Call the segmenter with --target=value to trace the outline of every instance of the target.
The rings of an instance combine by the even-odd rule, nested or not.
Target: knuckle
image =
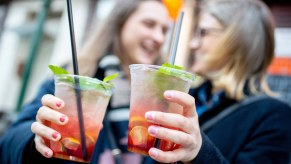
[[[37,112],[37,115],[42,116],[44,112],[46,109],[46,107],[45,106],[41,106]]]
[[[41,152],[40,144],[36,138],[35,139],[35,147],[37,151]]]
[[[39,126],[37,122],[33,122],[31,126],[31,131],[34,132],[38,129]]]
[[[195,101],[194,97],[192,97],[190,103],[189,101],[190,105],[189,103],[190,106],[195,106]]]
[[[178,116],[182,119],[177,119],[177,127],[185,127],[187,124],[187,120],[182,117],[184,116]]]
[[[183,143],[183,144],[187,145],[188,143],[187,139],[184,135],[182,138],[182,136],[178,138],[177,139],[179,144]]]
[[[41,99],[42,104],[44,104],[44,103],[46,100],[50,95],[51,94],[45,94]]]
[[[185,145],[190,145],[192,140],[192,137],[189,135],[185,135],[182,137],[183,136],[179,137],[179,143]]]

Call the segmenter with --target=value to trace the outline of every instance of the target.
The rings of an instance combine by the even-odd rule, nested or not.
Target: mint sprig
[[[173,65],[169,63],[165,63],[161,65],[164,67],[172,68],[176,69],[181,70],[185,69],[182,67],[183,66]]]
[[[111,81],[119,76],[119,73],[117,73],[110,75],[106,76],[103,80],[103,82],[107,82]]]
[[[169,63],[165,63],[161,65],[163,66],[158,70],[158,72],[168,75],[178,77],[180,78],[193,79],[193,76],[187,73],[188,72],[183,72],[183,69],[185,69],[181,66],[173,65]]]
[[[80,87],[87,88],[94,88],[100,90],[109,90],[113,88],[114,87],[112,83],[109,81],[111,81],[119,76],[119,75],[120,74],[116,73],[105,77],[103,80],[103,82],[99,81],[101,82],[97,84],[94,82],[89,82],[87,79],[87,77],[83,77],[81,76],[79,77],[79,81]],[[56,75],[69,75],[69,72],[62,68],[62,67],[51,65],[48,66],[55,76]],[[74,84],[75,82],[74,78],[72,76],[68,76],[63,78],[62,77],[62,81],[65,81],[69,83]]]
[[[53,73],[55,75],[64,74],[68,74],[70,73],[61,67],[52,65],[50,65],[48,66]]]

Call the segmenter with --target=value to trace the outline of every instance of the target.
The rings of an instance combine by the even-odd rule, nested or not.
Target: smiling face
[[[206,55],[215,55],[210,53],[216,45],[221,34],[223,30],[223,27],[216,18],[211,15],[207,13],[201,13],[197,29],[190,43],[190,48],[194,59],[192,64],[191,71],[201,75],[205,75],[209,72],[219,69],[217,65],[207,66],[206,68],[207,62],[204,57],[209,57]]]
[[[166,34],[168,27],[169,16],[167,10],[161,2],[155,1],[143,1],[139,6],[135,12],[130,16],[124,25],[121,32],[121,41],[123,49],[123,53],[122,56],[129,62],[126,64],[138,64],[136,63],[152,64],[156,61],[160,53],[161,48],[165,41]]]

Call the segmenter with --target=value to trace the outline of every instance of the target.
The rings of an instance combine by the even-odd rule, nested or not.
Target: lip
[[[158,53],[157,49],[159,49],[151,45],[149,45],[141,44],[140,48],[145,55],[149,57],[152,57],[157,55]]]

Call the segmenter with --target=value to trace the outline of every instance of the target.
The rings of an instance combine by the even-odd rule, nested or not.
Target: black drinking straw
[[[86,162],[87,158],[86,142],[85,138],[84,123],[82,110],[82,106],[80,90],[79,80],[77,76],[74,76],[75,82],[75,87],[77,106],[78,118],[79,122],[80,132],[81,143],[83,159],[84,159]],[[76,48],[75,40],[74,31],[72,8],[71,0],[67,0],[67,7],[69,24],[71,41],[72,57],[74,73],[75,75],[79,75]]]
[[[179,39],[181,27],[183,19],[184,13],[185,12],[181,11],[179,17],[176,27],[175,33],[175,37],[173,41],[172,46],[170,60],[170,64],[174,65],[177,51]],[[156,138],[154,143],[154,147],[157,148],[161,147],[160,146],[160,141],[161,143],[160,139]],[[177,163],[176,161],[175,163]]]

